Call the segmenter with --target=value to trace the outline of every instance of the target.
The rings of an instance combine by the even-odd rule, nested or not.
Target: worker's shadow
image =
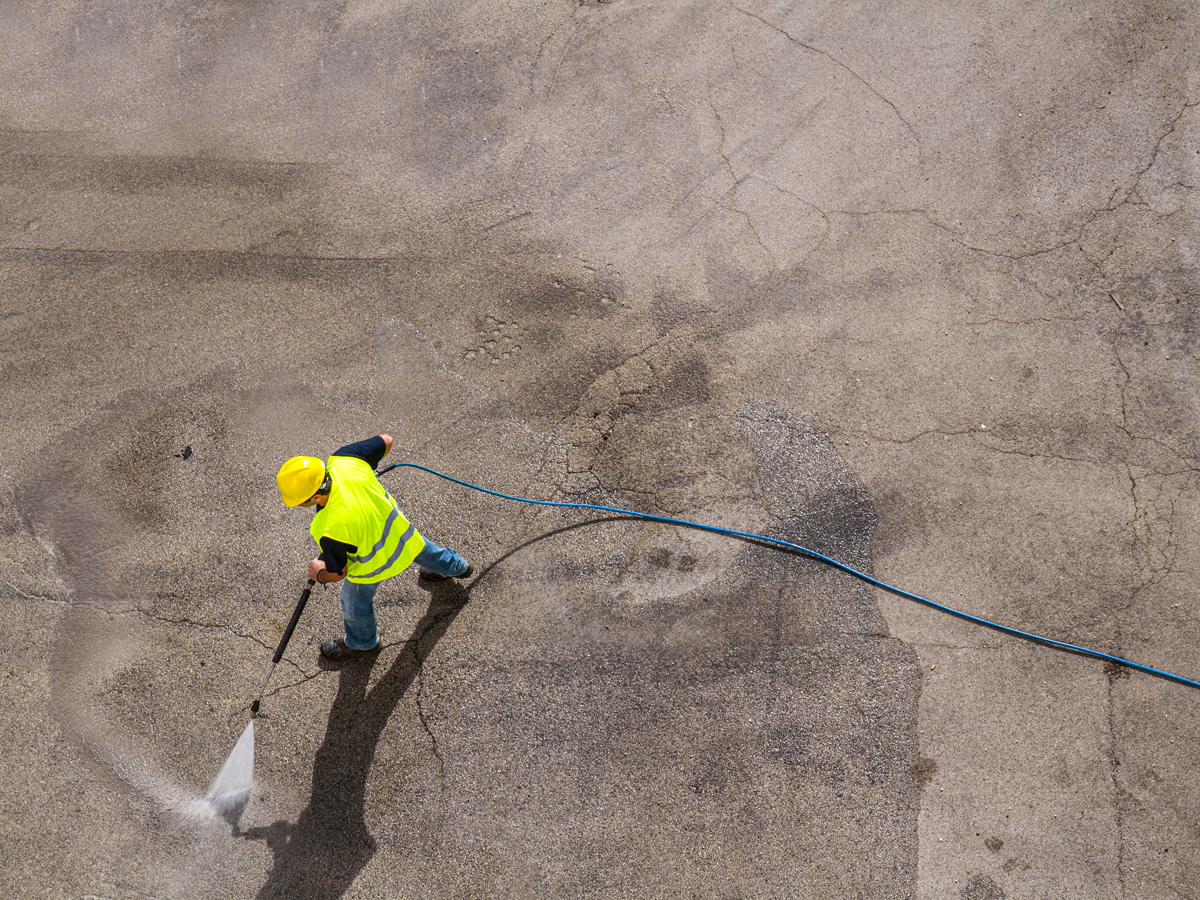
[[[324,741],[315,756],[310,803],[295,823],[281,821],[237,833],[250,840],[265,840],[274,854],[274,865],[258,895],[259,900],[282,897],[291,900],[333,900],[342,896],[376,852],[376,843],[366,825],[364,807],[366,786],[378,741],[396,706],[420,673],[423,663],[468,601],[468,591],[458,584],[449,581],[432,588],[430,604],[389,669],[368,693],[367,688],[376,657],[351,663],[341,670],[337,696],[331,709]]]

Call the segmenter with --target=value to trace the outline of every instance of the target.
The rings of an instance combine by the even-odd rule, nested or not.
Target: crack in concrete
[[[725,169],[733,180],[733,184],[718,198],[710,204],[701,215],[685,230],[685,236],[690,235],[711,213],[715,208],[724,208],[725,201],[734,193],[747,175],[739,178],[725,149],[727,137],[723,118],[717,108],[712,96],[712,86],[710,82],[706,87],[706,98],[720,136],[717,151],[723,160]],[[711,177],[711,173],[702,180],[701,185],[707,182]],[[676,209],[685,201],[680,201]],[[687,196],[691,196],[695,188]]]
[[[1177,557],[1174,523],[1176,499],[1182,492],[1196,470],[1174,449],[1155,439],[1143,439],[1131,428],[1128,393],[1134,379],[1134,374],[1122,356],[1119,344],[1128,326],[1123,321],[1114,334],[1111,344],[1113,356],[1122,374],[1120,389],[1122,430],[1128,441],[1122,460],[1133,510],[1133,543],[1131,549],[1139,569],[1140,584],[1132,591],[1128,603],[1118,611],[1115,623],[1118,646],[1120,642],[1120,615],[1136,604],[1141,594],[1173,572]],[[1180,465],[1172,472],[1155,471],[1154,467],[1138,465],[1134,459],[1138,444],[1145,440],[1161,448],[1176,459]],[[1168,480],[1182,476],[1184,480],[1168,497],[1164,494]]]
[[[990,439],[993,443],[989,444],[988,449],[1001,454],[1014,455],[1035,459],[1045,459],[1064,462],[1095,464],[1101,464],[1104,460],[1039,452],[1018,448],[998,446],[993,442],[1000,440],[990,429],[985,431],[976,426],[970,426],[958,429],[930,428],[913,433],[905,437],[886,436],[867,431],[856,431],[832,428],[828,429],[827,435],[859,440],[885,445],[908,445],[927,438],[938,437],[950,438],[974,436]]]
[[[671,215],[678,212],[681,207],[716,174],[719,170],[711,171],[702,178],[691,188],[687,192],[670,210]],[[689,233],[693,229],[689,228]],[[695,223],[692,227],[694,229]]]
[[[736,201],[736,193],[745,182],[754,177],[760,177],[755,173],[780,150],[804,124],[812,111],[798,122],[767,152],[754,161],[743,175],[738,174],[731,156],[726,148],[728,138],[723,118],[712,95],[712,83],[706,84],[706,98],[720,136],[717,151],[721,158],[724,169],[733,180],[732,185],[703,212],[684,232],[685,236],[691,235],[716,207],[735,212],[744,219],[755,241],[769,261],[772,273],[779,273],[781,269],[778,259],[765,242],[749,211],[741,207]],[[766,184],[816,211],[821,217],[826,230],[821,239],[791,270],[796,271],[802,268],[808,257],[825,242],[830,232],[829,216],[819,206],[772,181],[762,179]],[[715,173],[710,171],[672,207],[671,213],[678,211],[694,193],[710,181]],[[736,63],[736,48],[731,46],[730,52]]]
[[[690,236],[716,207],[735,212],[744,219],[757,244],[769,260],[771,271],[777,274],[780,270],[779,261],[764,240],[750,213],[736,202],[736,192],[749,178],[758,177],[757,171],[786,145],[812,114],[822,104],[819,103],[790,128],[769,150],[755,159],[744,174],[738,175],[733,159],[726,148],[728,140],[724,119],[718,109],[712,93],[713,87],[710,82],[706,86],[706,99],[720,136],[717,151],[721,158],[724,169],[733,181],[731,186],[718,198],[707,206],[705,210],[683,233]],[[822,246],[829,233],[830,225],[827,214],[813,203],[771,181],[763,179],[765,183],[782,193],[815,210],[820,214],[825,225],[825,233],[817,244]],[[673,206],[671,212],[677,212],[692,195],[711,180],[716,171],[708,173]],[[731,44],[730,54],[737,69],[737,47]],[[812,250],[792,270],[801,268]]]
[[[1125,861],[1125,847],[1123,802],[1128,796],[1121,788],[1118,781],[1118,770],[1121,764],[1117,743],[1116,702],[1114,691],[1116,676],[1110,675],[1107,679],[1108,686],[1107,697],[1107,726],[1108,742],[1107,755],[1109,766],[1109,777],[1113,798],[1113,810],[1116,828],[1117,859],[1116,864],[1116,879],[1120,889],[1120,898],[1126,897],[1124,872],[1126,868]]]
[[[410,648],[415,658],[418,669],[416,675],[414,700],[419,720],[430,740],[432,752],[439,764],[439,778],[444,780],[446,772],[446,762],[430,718],[425,708],[425,658],[422,654],[421,646],[427,636],[447,618],[457,615],[458,607],[447,613],[434,617],[420,633],[400,643],[403,648],[402,652],[407,652]],[[461,602],[466,603],[465,599]]]
[[[791,197],[798,202],[817,212],[821,218],[824,229],[823,233],[814,246],[804,253],[800,259],[791,269],[791,273],[798,273],[803,270],[809,258],[823,248],[832,233],[832,225],[831,216],[843,214],[839,211],[828,212],[813,202],[785,188],[774,182],[768,182],[773,188],[781,193]],[[845,215],[855,215],[855,213],[845,213]]]
[[[1103,465],[1106,461],[1100,457],[1093,458],[1042,452],[1016,447],[1006,447],[997,445],[995,441],[1000,440],[996,435],[972,426],[961,430],[927,429],[905,437],[882,436],[870,432],[829,429],[829,435],[844,439],[857,440],[885,445],[908,445],[924,439],[938,437],[951,438],[977,436],[989,439],[988,451],[1004,455],[1017,456],[1030,459],[1042,459],[1056,462],[1075,463],[1093,465]]]
[[[5,585],[8,587],[22,598],[26,600],[50,603],[68,604],[70,601],[53,597],[33,594],[28,594],[10,583]]]
[[[726,150],[727,136],[723,119],[717,109],[712,94],[712,83],[707,83],[706,88],[706,96],[720,134],[718,151],[734,183],[715,204],[725,209],[725,202],[729,199],[731,209],[742,216],[754,237],[755,241],[770,261],[771,271],[779,270],[778,261],[763,240],[749,212],[739,206],[736,201],[736,192],[754,173],[754,165],[741,177],[735,171],[732,160]],[[764,160],[769,160],[790,137],[794,130],[761,159],[756,162],[760,166]],[[736,46],[730,45],[730,55],[734,62],[734,68],[738,69]],[[703,217],[688,230],[689,235]]]
[[[579,400],[575,412],[558,423],[558,428],[569,441],[567,467],[567,474],[590,473],[595,456],[606,443],[616,422],[651,388],[659,371],[655,351],[679,338],[670,332],[630,354],[620,363],[597,376]]]
[[[794,44],[810,52],[825,58],[849,74],[889,108],[904,125],[919,148],[923,149],[922,143],[914,126],[900,112],[897,106],[857,72],[828,52],[798,39],[786,30],[755,13],[741,8],[734,3],[728,3],[732,9],[757,21],[769,28],[781,34]]]
[[[1122,320],[1111,340],[1111,352],[1120,370],[1121,427],[1128,441],[1122,461],[1133,511],[1131,549],[1136,567],[1135,577],[1142,582],[1134,586],[1126,602],[1113,615],[1115,655],[1123,655],[1122,616],[1138,603],[1142,595],[1173,572],[1178,561],[1174,524],[1177,498],[1192,480],[1196,469],[1176,450],[1158,439],[1139,437],[1130,424],[1129,391],[1135,376],[1122,354],[1120,345],[1128,326],[1125,308],[1117,299],[1114,291],[1109,294],[1122,310]],[[1125,809],[1132,798],[1121,786],[1118,777],[1121,761],[1117,738],[1115,685],[1118,676],[1110,674],[1107,693],[1110,778],[1116,824],[1117,862],[1116,877],[1122,897],[1126,897],[1126,871]],[[1176,459],[1179,465],[1175,472],[1167,473],[1151,471],[1140,474],[1133,460],[1139,442],[1148,442],[1161,448]],[[1092,259],[1080,245],[1080,252],[1095,268],[1106,285],[1108,278],[1101,261]],[[1182,476],[1185,483],[1176,486],[1172,494],[1164,497],[1167,480]],[[1158,148],[1182,115],[1183,110],[1158,141],[1153,156],[1157,156]],[[1137,177],[1137,183],[1154,164],[1154,159]],[[1160,515],[1160,501],[1165,500],[1166,510]]]
[[[780,270],[779,263],[774,254],[766,244],[759,232],[750,214],[739,206],[736,201],[736,196],[733,199],[733,208],[742,215],[761,250],[765,253],[770,263],[770,268],[774,273]]]
[[[959,329],[964,328],[1001,326],[1010,327],[1029,327],[1041,325],[1076,324],[1090,321],[1091,317],[1085,314],[1075,316],[1068,315],[1054,316],[1034,316],[1027,319],[1005,319],[999,316],[993,316],[983,319],[967,319],[958,324],[946,324],[945,328]]]
[[[444,780],[446,772],[446,764],[441,752],[438,741],[424,707],[425,677],[423,666],[417,677],[416,689],[414,697],[419,720],[430,741],[432,753],[437,760],[439,768],[439,777]]]
[[[276,697],[284,692],[307,683],[325,674],[324,670],[318,668],[312,671],[306,672],[297,665],[296,667],[300,674],[299,680],[279,685],[264,694],[264,699]]]
[[[1061,241],[1024,252],[1009,253],[969,243],[950,226],[936,220],[926,210],[912,210],[922,215],[935,227],[944,231],[957,243],[965,249],[983,254],[990,257],[1019,261],[1031,259],[1072,247],[1082,250],[1084,234],[1102,215],[1112,213],[1127,205],[1136,205],[1152,208],[1142,197],[1140,190],[1141,181],[1154,166],[1160,153],[1162,142],[1174,132],[1176,126],[1187,110],[1200,105],[1200,101],[1186,101],[1166,125],[1151,149],[1149,161],[1133,174],[1127,187],[1115,187],[1104,204],[1094,209]],[[1110,292],[1110,296],[1123,313],[1127,311],[1114,292]],[[1118,198],[1124,189],[1124,196]]]
[[[1178,124],[1188,110],[1200,106],[1200,101],[1185,101],[1177,113],[1167,124],[1162,133],[1156,141],[1150,155],[1150,159],[1146,166],[1134,176],[1133,183],[1126,197],[1126,201],[1136,193],[1139,197],[1143,196],[1141,190],[1141,181],[1157,163],[1163,142],[1173,134]]]
[[[1197,469],[1178,449],[1155,437],[1141,437],[1132,426],[1129,391],[1136,381],[1136,372],[1122,354],[1121,344],[1130,327],[1127,307],[1120,301],[1116,288],[1112,286],[1104,263],[1116,253],[1112,248],[1104,258],[1095,258],[1083,247],[1083,231],[1103,214],[1114,212],[1125,204],[1137,203],[1149,207],[1143,197],[1142,181],[1157,163],[1164,141],[1172,134],[1186,111],[1198,104],[1185,103],[1156,139],[1147,163],[1133,176],[1131,185],[1119,202],[1115,191],[1105,207],[1095,211],[1079,230],[1078,252],[1095,270],[1105,290],[1121,312],[1121,320],[1110,341],[1110,350],[1120,372],[1120,404],[1121,428],[1128,442],[1121,459],[1132,509],[1130,550],[1134,560],[1136,582],[1126,602],[1112,614],[1115,655],[1122,655],[1122,617],[1139,602],[1141,596],[1174,572],[1179,561],[1174,524],[1177,500],[1192,482]],[[1131,797],[1120,785],[1118,774],[1121,763],[1116,724],[1116,676],[1110,674],[1107,690],[1110,779],[1117,834],[1117,878],[1122,897],[1126,896],[1126,871],[1125,809]],[[1153,459],[1141,465],[1134,462],[1140,443],[1160,448],[1177,462],[1166,471]],[[1138,329],[1162,326],[1138,321]]]
[[[1125,191],[1125,195],[1117,200],[1123,188],[1117,187],[1111,192],[1106,204],[1094,210],[1075,230],[1075,238],[1059,247],[1073,243],[1077,245],[1084,257],[1089,259],[1103,275],[1103,270],[1097,263],[1089,258],[1082,248],[1084,231],[1105,214],[1115,212],[1125,205],[1138,205],[1151,208],[1142,195],[1140,188],[1142,180],[1154,166],[1158,159],[1163,141],[1172,134],[1187,110],[1200,104],[1200,102],[1185,101],[1175,115],[1169,120],[1156,140],[1149,154],[1149,159],[1143,167],[1135,171]],[[1112,297],[1124,313],[1124,308],[1113,292]]]
[[[208,630],[223,630],[239,638],[253,641],[264,647],[269,646],[255,636],[237,632],[232,626],[221,624],[214,624],[196,621],[185,618],[172,618],[154,613],[143,607],[134,605],[133,610],[142,615],[153,620],[173,625],[191,627]]]
[[[1087,220],[1076,228],[1074,235],[1054,244],[1025,252],[1007,253],[994,249],[969,244],[949,226],[930,218],[931,224],[946,231],[954,241],[965,249],[980,253],[991,257],[1005,259],[1012,261],[1022,261],[1054,253],[1068,247],[1077,245],[1081,242],[1083,229],[1100,213],[1094,212]]]
[[[217,630],[227,632],[242,640],[248,640],[273,653],[275,647],[265,642],[252,634],[244,634],[239,632],[231,626],[199,622],[184,618],[173,618],[156,614],[140,606],[134,606],[132,610],[145,617],[165,624],[169,624],[180,627],[187,627],[205,630]],[[281,661],[286,662],[304,676],[304,671],[299,664],[285,656]],[[302,680],[307,680],[316,676],[308,675]]]
[[[869,441],[879,444],[907,445],[929,437],[937,436],[948,437],[960,437],[978,433],[978,429],[972,427],[959,430],[952,430],[933,428],[924,430],[914,433],[907,437],[882,436],[871,432],[831,428],[826,432],[831,437],[835,436],[846,439]]]

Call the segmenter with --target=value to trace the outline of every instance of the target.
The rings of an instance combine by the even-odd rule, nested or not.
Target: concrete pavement
[[[4,621],[2,871],[11,897],[437,897],[1170,898],[1200,896],[1196,690],[974,628],[807,560],[715,535],[618,517],[513,505],[405,468],[384,477],[425,534],[465,551],[480,573],[468,584],[427,590],[405,575],[379,593],[384,649],[374,663],[323,670],[315,645],[340,627],[334,590],[316,592],[257,720],[257,792],[236,823],[198,826],[170,812],[172,802],[204,791],[241,732],[310,558],[305,514],[280,505],[272,478],[282,459],[387,431],[402,458],[511,494],[611,506],[781,536],[972,614],[1198,678],[1196,333],[1200,94],[1195,12],[1188,4],[1026,4],[540,3],[91,5],[67,1],[0,10],[0,272],[6,428],[0,429],[0,620]]]

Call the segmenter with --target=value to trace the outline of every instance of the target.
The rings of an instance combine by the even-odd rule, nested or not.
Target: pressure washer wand
[[[309,599],[315,581],[310,579],[302,593],[288,625],[274,654],[271,665],[258,696],[251,706],[252,717],[258,713],[262,696],[276,666],[280,661]]]

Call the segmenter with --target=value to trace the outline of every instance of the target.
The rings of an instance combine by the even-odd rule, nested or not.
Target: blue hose
[[[390,464],[376,474],[382,475],[396,468],[406,467],[420,470],[473,490],[503,499],[533,505],[591,510],[695,529],[759,542],[796,552],[828,565],[878,588],[964,620],[1014,637],[1132,669],[1194,688],[1200,688],[1200,682],[1085,647],[1064,642],[1027,632],[972,615],[890,585],[821,553],[781,539],[678,519],[592,504],[538,500],[504,494],[453,477],[416,463],[402,462]]]

